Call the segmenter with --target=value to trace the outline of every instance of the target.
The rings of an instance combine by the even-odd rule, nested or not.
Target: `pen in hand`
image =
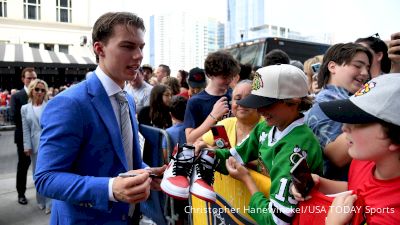
[[[131,173],[125,172],[127,173],[121,173],[117,176],[122,177],[134,177],[140,175],[135,173]],[[163,177],[163,175],[158,175],[151,173],[150,175],[149,173],[149,177],[154,178],[158,178],[162,179]]]

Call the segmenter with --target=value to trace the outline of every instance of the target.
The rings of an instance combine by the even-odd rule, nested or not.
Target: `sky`
[[[319,35],[325,33],[331,33],[334,38],[334,43],[353,41],[360,37],[366,37],[378,33],[383,40],[389,40],[392,33],[400,31],[400,0],[278,0],[265,0],[265,22],[269,24],[275,24],[279,26],[284,26],[300,33],[305,36],[312,35]],[[109,0],[96,0],[95,8],[98,15],[93,15],[93,23],[96,18],[103,13],[109,11],[119,11],[124,10],[134,12],[143,18],[147,18],[151,15],[164,12],[171,12],[186,11],[198,15],[217,18],[222,22],[226,22],[226,0],[129,0],[113,1],[112,5]]]

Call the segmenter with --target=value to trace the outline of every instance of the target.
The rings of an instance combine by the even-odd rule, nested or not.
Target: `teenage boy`
[[[324,168],[324,175],[329,178],[340,180],[347,180],[348,165],[351,160],[347,153],[348,146],[345,143],[346,141],[341,129],[342,123],[329,119],[321,110],[319,104],[322,102],[326,102],[339,99],[347,99],[352,94],[356,92],[369,78],[369,70],[372,59],[372,54],[368,49],[358,44],[352,43],[341,43],[333,45],[329,48],[324,56],[322,65],[318,74],[318,88],[322,89],[316,96],[314,105],[307,113],[305,119],[306,124],[311,128],[319,140],[325,157]]]
[[[229,114],[231,94],[228,90],[233,77],[239,73],[240,69],[239,63],[235,60],[231,54],[225,51],[218,51],[208,55],[205,61],[205,72],[210,81],[205,89],[188,100],[184,120],[186,138],[187,144],[192,144],[200,137],[209,130],[211,126]],[[178,146],[173,153],[167,170],[161,183],[161,189],[169,195],[181,199],[187,199],[189,195],[189,189],[192,183],[198,184],[195,189],[191,188],[192,193],[199,190],[208,189],[215,195],[211,186],[210,180],[213,175],[211,168],[214,163],[214,157],[204,154],[195,161],[194,158],[194,148],[185,146]],[[196,196],[205,199],[210,199],[210,196],[201,196],[201,193]],[[189,179],[193,167],[192,179]],[[204,183],[203,179],[208,179]],[[182,175],[182,180],[180,176],[175,175]],[[205,171],[209,172],[203,173]]]
[[[193,143],[200,137],[210,129],[210,127],[224,117],[229,117],[230,104],[231,98],[231,91],[229,91],[229,86],[234,76],[240,72],[240,64],[235,60],[231,54],[225,51],[218,51],[208,55],[205,61],[205,71],[206,75],[209,79],[207,86],[204,90],[189,99],[186,110],[184,123],[186,128],[185,130],[187,143]]]

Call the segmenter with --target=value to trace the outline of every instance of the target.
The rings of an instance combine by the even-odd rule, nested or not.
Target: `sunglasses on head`
[[[47,91],[45,89],[37,88],[33,89],[36,91],[34,92],[40,92],[44,93]]]

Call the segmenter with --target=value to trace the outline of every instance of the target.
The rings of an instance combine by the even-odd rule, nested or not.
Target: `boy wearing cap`
[[[189,87],[189,91],[188,92],[189,98],[193,96],[194,95],[199,93],[205,89],[207,84],[206,80],[206,76],[203,69],[197,67],[192,69],[191,69],[188,76],[187,81]]]
[[[346,207],[351,208],[356,199],[364,203],[362,208],[367,224],[400,224],[400,125],[400,118],[398,114],[400,103],[398,97],[400,93],[400,74],[391,74],[377,77],[367,83],[349,99],[321,103],[321,109],[330,119],[344,123],[343,130],[346,136],[349,154],[353,159],[350,166],[348,182],[339,182],[316,176],[313,177],[315,182],[319,184],[319,191],[325,194],[335,193],[353,189],[353,194],[343,195],[335,199],[328,215],[326,224],[347,224],[352,218],[352,213],[331,209],[342,209]],[[293,193],[297,200],[304,200],[300,194],[293,187]]]
[[[152,66],[148,64],[143,64],[141,68],[142,68],[144,80],[145,82],[149,83],[150,78],[153,76],[153,70]]]
[[[294,213],[294,209],[297,203],[289,192],[291,181],[290,171],[293,166],[300,158],[305,157],[310,169],[316,173],[322,172],[322,156],[319,143],[309,128],[305,125],[302,112],[311,106],[311,101],[308,96],[308,89],[307,78],[301,70],[291,65],[284,64],[264,67],[258,70],[253,81],[253,89],[250,95],[236,103],[249,108],[257,108],[259,113],[265,118],[265,122],[260,122],[253,130],[245,141],[236,147],[230,149],[220,149],[216,151],[217,159],[222,160],[216,169],[224,173],[229,173],[232,177],[245,183],[251,195],[248,212],[251,217],[255,219],[258,224],[290,224]],[[257,188],[247,169],[242,165],[257,159],[265,168],[271,179],[270,199],[266,198]],[[196,146],[199,150],[202,146]]]

